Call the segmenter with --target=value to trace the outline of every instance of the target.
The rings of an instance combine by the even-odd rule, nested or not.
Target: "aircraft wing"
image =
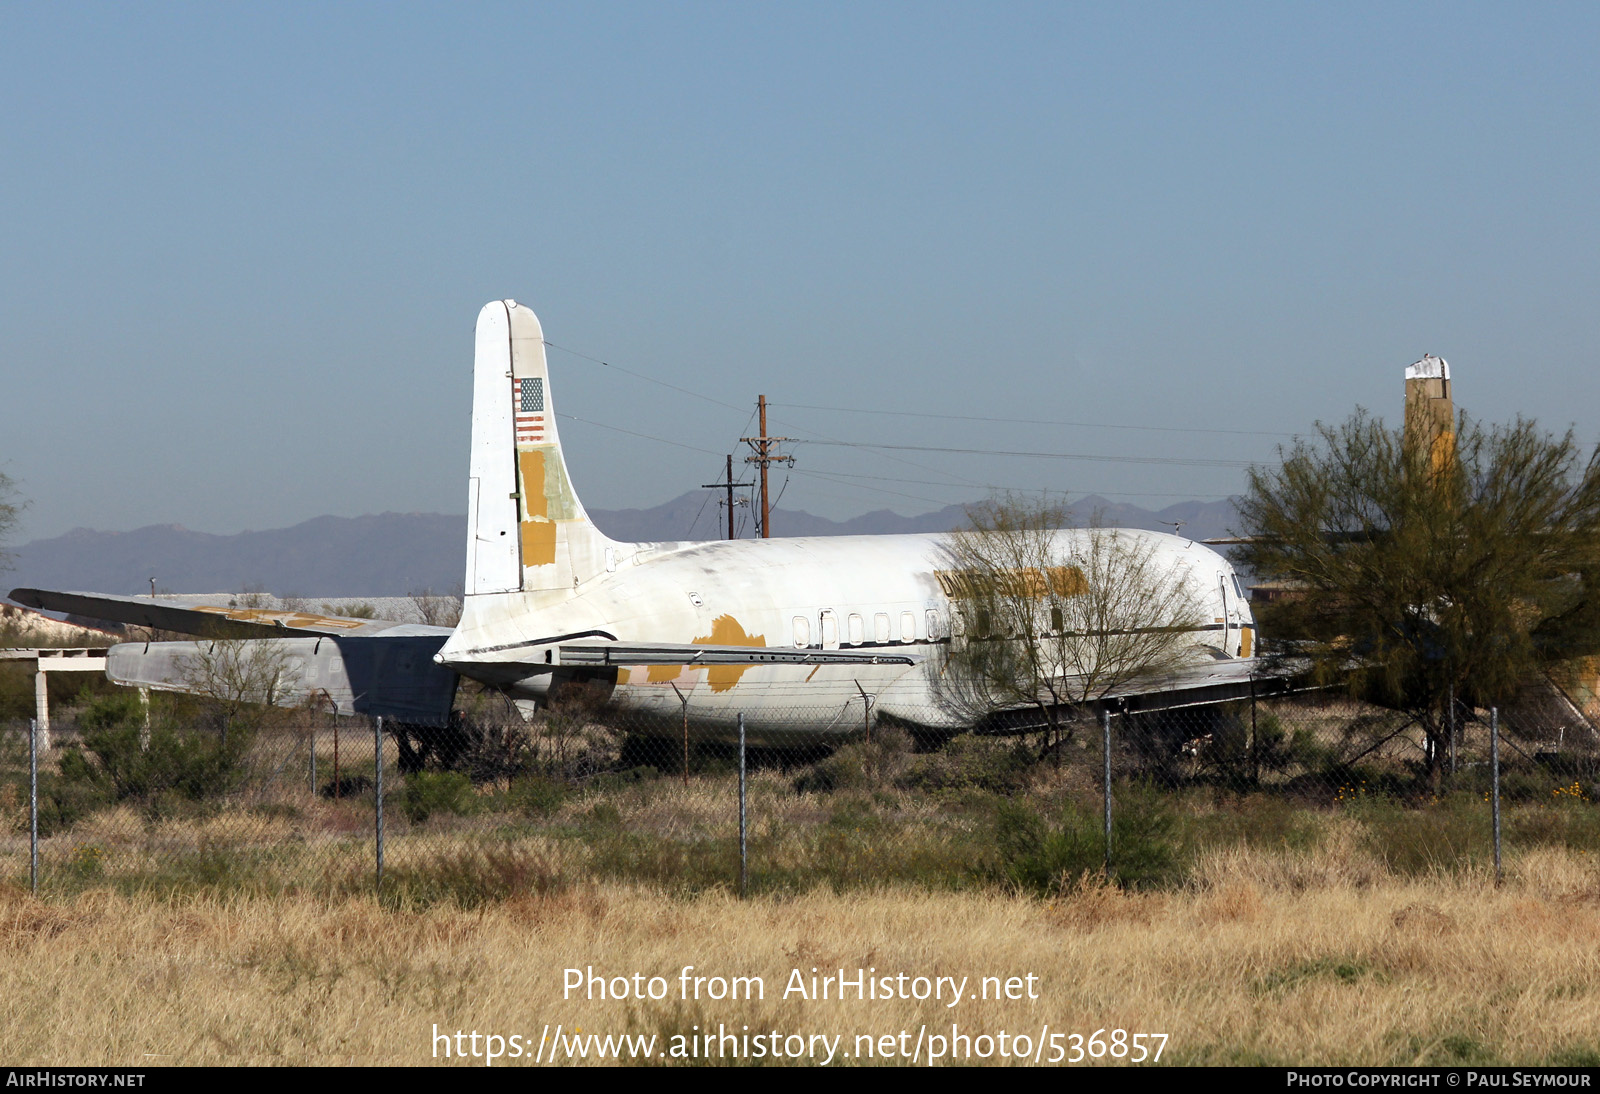
[[[1185,668],[1158,678],[1145,678],[1110,690],[1101,701],[1118,711],[1141,712],[1196,706],[1247,698],[1254,694],[1262,696],[1306,689],[1303,677],[1307,665],[1268,666],[1260,658],[1227,660]]]
[[[10,599],[30,607],[173,632],[217,638],[282,637],[286,632],[330,636],[343,635],[367,637],[404,627],[404,635],[450,635],[451,628],[398,623],[393,621],[351,618],[299,611],[190,605],[157,597],[131,596],[18,588],[9,592]]]

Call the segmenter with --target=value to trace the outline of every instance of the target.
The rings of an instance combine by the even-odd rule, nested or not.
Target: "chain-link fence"
[[[249,724],[183,725],[170,718],[58,720],[51,747],[31,758],[29,723],[13,723],[0,741],[1,868],[11,881],[53,891],[107,885],[130,889],[214,888],[255,892],[379,892],[392,900],[474,902],[606,879],[756,892],[905,883],[948,888],[1006,886],[1047,893],[1103,872],[1127,886],[1179,885],[1204,856],[1249,850],[1312,861],[1352,856],[1395,873],[1484,870],[1546,845],[1590,851],[1600,843],[1600,811],[1594,804],[1600,738],[1575,710],[1563,718],[1456,708],[1442,736],[1409,716],[1320,691],[1152,713],[1042,711],[1003,734],[932,735],[876,717],[867,698],[835,714],[830,732],[817,732],[818,712],[761,708],[709,725],[671,716],[627,722],[583,702],[523,718],[512,705],[492,703],[442,729],[306,714]]]

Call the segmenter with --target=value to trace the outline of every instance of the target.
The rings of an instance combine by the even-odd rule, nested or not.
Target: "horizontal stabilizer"
[[[299,611],[215,606],[199,606],[147,596],[132,596],[19,588],[11,590],[9,597],[15,602],[34,608],[119,623],[200,636],[220,638],[267,637],[292,632],[315,635],[343,635],[370,636],[405,628],[403,633],[414,636],[429,635],[448,636],[452,629],[382,620],[359,619]]]
[[[448,723],[458,679],[455,673],[434,663],[433,657],[443,643],[444,635],[416,635],[273,638],[177,642],[125,643],[112,647],[107,656],[107,676],[113,683],[295,708],[317,705],[343,715],[383,716],[407,723],[441,726]]]

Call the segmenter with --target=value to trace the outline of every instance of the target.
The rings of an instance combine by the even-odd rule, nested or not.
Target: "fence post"
[[[309,767],[310,789],[311,796],[314,802],[317,793],[316,746],[316,727],[314,723],[309,727]]]
[[[681,704],[682,712],[683,758],[682,778],[683,784],[687,787],[690,762],[689,718],[688,713],[688,699],[678,687],[676,683],[669,681]]]
[[[1502,863],[1500,791],[1498,708],[1492,707],[1490,713],[1491,748],[1492,802],[1493,828],[1493,844],[1495,880],[1497,886],[1503,881]]]
[[[1103,706],[1101,710],[1103,762],[1103,803],[1104,857],[1104,875],[1107,881],[1111,881],[1112,873],[1111,851],[1112,847],[1112,779],[1110,712],[1108,708]]]
[[[1259,757],[1257,715],[1257,700],[1254,673],[1250,678],[1250,715],[1251,719],[1250,740],[1251,774],[1251,783],[1253,787],[1259,788],[1260,780],[1260,766]]]
[[[1456,774],[1458,769],[1457,758],[1457,727],[1454,688],[1452,683],[1447,690],[1447,737],[1449,744],[1448,770],[1452,776]]]
[[[375,796],[376,800],[375,819],[376,873],[376,886],[380,888],[383,878],[384,851],[383,790],[383,763],[382,750],[383,716],[378,716],[374,722],[375,766]]]
[[[33,894],[37,896],[38,884],[38,787],[37,766],[38,720],[30,720],[30,867],[30,883]]]
[[[741,899],[746,898],[748,878],[747,859],[746,766],[746,736],[745,715],[741,712],[738,716],[739,740],[739,817],[740,895]]]
[[[41,670],[34,675],[36,707],[36,727],[34,731],[38,736],[43,748],[47,751],[51,748],[47,674]]]

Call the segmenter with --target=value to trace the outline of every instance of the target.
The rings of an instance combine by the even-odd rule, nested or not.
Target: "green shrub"
[[[550,896],[567,890],[569,881],[559,862],[546,855],[506,843],[485,843],[478,846],[447,852],[413,865],[392,867],[385,871],[380,897],[385,907],[416,910],[441,905],[470,909],[521,896]],[[347,882],[351,892],[362,892],[371,881],[368,876],[354,875]]]
[[[466,815],[473,812],[477,801],[470,778],[465,773],[454,771],[418,772],[407,777],[400,798],[401,809],[412,823],[420,824],[436,813]]]
[[[622,824],[621,813],[615,804],[602,801],[593,805],[584,816],[582,822],[586,834],[601,833],[609,833],[621,828]]]
[[[621,770],[602,772],[590,780],[590,789],[597,792],[619,791],[657,780],[661,777],[661,773],[656,767],[640,765]]]
[[[981,790],[1005,794],[1017,791],[1034,765],[1034,756],[1020,738],[997,738],[967,734],[953,739],[942,749],[916,757],[896,781],[902,788],[928,791],[951,790]]]
[[[1041,894],[1053,894],[1084,873],[1103,869],[1104,847],[1101,834],[1093,832],[1076,809],[1068,806],[1061,826],[1052,826],[1034,809],[1022,802],[1007,800],[999,804],[996,819],[996,841],[1006,879],[1023,888]]]
[[[525,816],[547,816],[556,812],[567,799],[568,791],[563,784],[541,776],[526,776],[512,781],[506,795],[507,805]]]
[[[136,696],[121,692],[94,700],[79,719],[82,747],[66,747],[60,756],[59,767],[62,782],[68,787],[89,788],[115,801],[140,800],[153,802],[163,797],[199,801],[225,794],[240,784],[253,734],[237,730],[225,741],[204,733],[181,730],[163,721],[144,729],[145,708]],[[148,734],[147,745],[140,739]]]
[[[1295,806],[1281,796],[1273,794],[1252,793],[1240,796],[1221,798],[1212,809],[1196,809],[1181,822],[1181,841],[1186,849],[1197,851],[1205,848],[1244,845],[1257,847],[1303,850],[1314,848],[1320,840],[1320,828],[1315,814]]]
[[[996,816],[996,841],[1006,879],[1021,887],[1042,894],[1056,893],[1086,873],[1099,873],[1106,863],[1103,817],[1069,801],[1062,809],[1057,822],[1051,823],[1025,803],[1013,799],[1000,802]],[[1113,808],[1111,856],[1112,876],[1118,883],[1133,889],[1169,885],[1180,878],[1176,819],[1167,801],[1153,789],[1142,786],[1119,786]]]
[[[1347,811],[1365,823],[1369,844],[1392,872],[1415,875],[1454,870],[1480,863],[1492,856],[1492,822],[1488,804],[1475,792],[1451,794],[1441,800],[1417,807],[1408,807],[1390,798],[1381,796],[1359,799]]]
[[[881,726],[870,740],[858,740],[840,747],[808,767],[794,782],[796,792],[831,792],[848,789],[863,789],[884,787],[896,781],[905,768],[910,739],[903,731],[891,726]]]

